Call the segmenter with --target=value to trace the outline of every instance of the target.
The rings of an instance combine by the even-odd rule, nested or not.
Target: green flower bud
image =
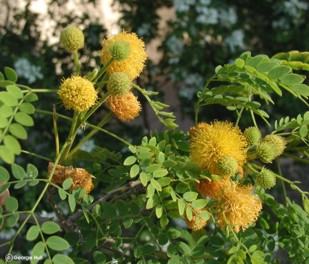
[[[276,178],[275,173],[274,173],[270,170],[265,168],[264,167],[258,175],[257,173],[255,180],[257,184],[266,189],[269,189],[276,185]]]
[[[108,81],[107,88],[111,95],[116,96],[120,96],[124,95],[130,91],[132,87],[132,83],[131,80],[127,74],[122,72],[114,72],[110,77]]]
[[[271,163],[277,156],[277,151],[272,143],[264,141],[262,141],[257,145],[256,150],[256,152],[258,157],[262,162],[267,163]]]
[[[230,156],[226,156],[218,160],[217,164],[217,168],[222,174],[227,176],[228,175],[232,175],[236,174],[236,173],[238,169],[238,164],[235,158],[234,158]]]
[[[269,135],[267,135],[263,140],[264,142],[268,142],[272,144],[274,147],[276,151],[276,155],[277,157],[281,155],[284,151],[286,144],[286,142],[284,138],[280,136],[273,134]]]
[[[82,31],[78,28],[74,26],[68,26],[68,27],[64,29],[61,33],[60,38],[60,42],[66,50],[73,53],[74,52],[84,47],[84,35]]]
[[[129,56],[130,50],[130,45],[128,42],[122,41],[116,41],[110,48],[109,50],[112,58],[117,61],[119,61],[125,59]]]
[[[261,137],[261,133],[259,129],[255,127],[248,127],[244,132],[244,136],[245,136],[247,140],[250,145],[255,145],[260,141]]]

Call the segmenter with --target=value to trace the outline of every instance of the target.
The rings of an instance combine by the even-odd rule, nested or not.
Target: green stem
[[[111,119],[112,115],[111,111],[97,126],[98,127],[95,127],[74,147],[68,155],[68,159],[73,156],[75,152],[79,150],[79,148],[95,134],[99,131],[99,128],[101,128]]]
[[[42,159],[47,161],[51,161],[52,160],[44,156],[31,152],[24,150],[21,151],[21,152],[26,154],[29,155]]]
[[[99,71],[96,77],[93,82],[97,82],[102,75],[106,72],[106,70],[114,60],[112,57]]]
[[[66,142],[67,143],[65,148],[63,152],[63,155],[61,155],[60,163],[63,163],[67,158],[67,156],[70,151],[70,149],[72,145],[76,135],[76,133],[80,123],[78,122],[79,120],[79,113],[75,112],[74,113],[73,117],[70,131],[68,136]]]
[[[245,107],[240,108],[242,109],[237,113],[238,116],[236,121],[235,126],[238,126],[238,124],[242,115],[242,113]]]
[[[82,124],[86,122],[89,117],[106,101],[110,95],[110,93],[108,92],[104,94],[104,95],[94,107],[90,109],[82,119],[81,122]]]
[[[73,54],[74,63],[77,74],[77,75],[81,75],[81,70],[78,54],[76,50]]]
[[[254,126],[257,127],[258,127],[256,122],[254,114],[252,110],[250,110],[250,112]]]

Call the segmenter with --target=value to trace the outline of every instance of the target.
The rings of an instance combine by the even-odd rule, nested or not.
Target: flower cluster
[[[277,135],[268,135],[262,138],[261,133],[256,127],[248,127],[243,134],[239,128],[228,122],[216,121],[210,124],[204,123],[200,123],[190,129],[190,156],[192,161],[211,175],[217,175],[217,177],[208,179],[202,178],[195,183],[196,188],[201,195],[206,196],[215,201],[215,211],[217,215],[218,224],[223,228],[230,226],[236,233],[247,228],[256,221],[262,208],[262,204],[259,198],[254,192],[254,186],[243,184],[245,176],[254,175],[256,184],[264,188],[270,188],[274,186],[276,177],[272,171],[263,167],[260,172],[252,167],[247,166],[248,160],[257,160],[260,162],[268,163],[282,154],[285,148],[285,140],[281,137]],[[191,221],[187,221],[188,227],[192,228],[203,227],[194,216]]]

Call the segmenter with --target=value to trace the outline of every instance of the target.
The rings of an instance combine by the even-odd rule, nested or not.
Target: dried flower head
[[[126,72],[131,79],[132,80],[138,77],[144,68],[144,64],[147,58],[147,55],[145,49],[145,45],[143,41],[134,33],[121,32],[117,35],[107,38],[103,43],[103,47],[101,57],[101,61],[104,65],[109,62],[116,52],[112,51],[116,48],[113,48],[115,43],[119,41],[123,43],[128,43],[129,47],[129,53],[127,57],[120,60],[115,60],[111,63],[107,69],[107,73],[111,74],[115,72]]]
[[[222,229],[229,225],[236,232],[247,229],[248,227],[256,221],[262,208],[262,204],[260,200],[256,195],[252,194],[253,186],[240,186],[231,180],[228,187],[227,185],[224,189],[220,198],[217,205],[219,213],[218,214],[218,221]]]
[[[58,94],[64,105],[68,109],[72,109],[77,112],[82,112],[87,110],[94,105],[97,99],[97,93],[95,90],[93,83],[86,79],[79,76],[73,76],[73,77],[65,79],[62,83],[58,92]]]
[[[195,231],[199,230],[206,226],[207,222],[206,218],[203,214],[208,213],[206,209],[204,208],[200,209],[197,209],[193,210],[192,217],[191,221],[186,218],[185,217],[185,221],[189,229],[191,229]]]
[[[211,173],[218,173],[217,166],[218,161],[224,157],[227,156],[234,158],[237,162],[238,166],[242,167],[245,162],[246,158],[246,151],[247,143],[246,139],[238,127],[234,127],[232,123],[216,121],[209,125],[197,126],[192,134],[191,139],[191,145],[190,143],[191,150],[190,152],[191,160],[202,168],[207,170]]]
[[[58,184],[62,184],[66,179],[71,178],[73,181],[72,185],[70,186],[70,190],[76,189],[76,188],[80,187],[84,189],[86,194],[90,193],[94,186],[92,182],[92,180],[93,176],[85,170],[82,168],[74,168],[71,166],[67,166],[57,165],[57,166],[54,173],[52,177],[52,182]],[[48,172],[49,174],[52,170],[54,165],[51,161],[48,166]]]
[[[66,50],[73,53],[74,52],[84,47],[84,35],[82,31],[78,28],[74,26],[68,26],[68,27],[64,29],[61,33],[60,38],[60,42]]]
[[[139,114],[141,110],[141,105],[137,98],[132,92],[129,92],[124,95],[120,96],[110,96],[107,102],[107,103],[109,107],[116,117],[123,121],[130,121],[137,117]]]

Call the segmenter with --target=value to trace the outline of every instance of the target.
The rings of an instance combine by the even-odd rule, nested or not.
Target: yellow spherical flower
[[[190,147],[191,149],[190,154],[191,160],[202,168],[207,170],[211,173],[220,173],[217,168],[218,161],[227,156],[234,158],[237,162],[238,166],[242,167],[246,160],[246,148],[248,144],[245,137],[238,127],[234,127],[232,123],[227,122],[216,121],[209,125],[197,126],[191,136],[191,140]]]
[[[73,77],[65,79],[61,85],[58,94],[64,105],[68,109],[72,109],[77,112],[82,112],[88,109],[94,105],[97,99],[97,93],[95,90],[93,83],[86,79],[79,76],[73,76]]]
[[[134,33],[121,32],[117,35],[107,38],[103,43],[103,47],[101,55],[101,61],[104,65],[112,59],[111,49],[115,43],[115,42],[120,41],[123,43],[129,43],[129,52],[128,56],[124,59],[118,60],[114,59],[107,69],[107,73],[111,74],[115,72],[123,72],[127,73],[132,80],[138,77],[144,68],[144,64],[147,58],[147,55],[145,49],[145,45],[143,41]]]
[[[228,224],[236,232],[247,229],[250,225],[256,221],[262,208],[262,204],[260,200],[256,195],[252,194],[253,186],[239,186],[234,181],[230,181],[228,186],[225,187],[219,200],[218,205],[218,221],[221,228],[225,228]]]
[[[132,92],[128,92],[127,94],[120,96],[110,96],[107,102],[107,103],[109,107],[116,117],[123,121],[130,121],[137,117],[139,114],[141,110],[141,105],[137,98]]]

